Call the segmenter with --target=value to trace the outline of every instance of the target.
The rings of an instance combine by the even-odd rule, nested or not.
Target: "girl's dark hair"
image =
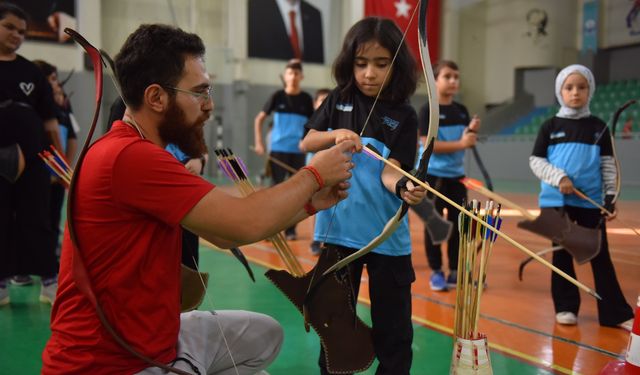
[[[120,84],[125,102],[133,109],[138,109],[142,104],[145,89],[150,85],[155,83],[165,86],[176,86],[182,75],[186,58],[192,56],[200,57],[204,56],[205,48],[201,39],[196,35],[171,26],[155,24],[142,25],[128,37],[115,59],[116,76]],[[173,91],[169,95],[176,95]]]
[[[4,19],[9,13],[27,22],[29,21],[27,13],[21,8],[15,4],[7,2],[0,2],[0,20]]]
[[[56,73],[57,73],[57,68],[53,65],[43,60],[33,60],[32,62],[37,66],[44,75],[44,76],[48,78],[51,74]]]
[[[341,51],[333,65],[333,74],[338,86],[341,96],[345,97],[356,88],[354,73],[354,63],[356,55],[361,48],[368,42],[375,41],[390,52],[392,56],[399,50],[395,60],[392,73],[388,84],[381,94],[381,98],[396,102],[405,102],[415,92],[417,79],[416,62],[406,44],[402,43],[402,33],[392,20],[379,17],[367,17],[355,23],[346,34]]]
[[[437,80],[437,78],[441,70],[445,67],[447,67],[453,70],[458,71],[459,71],[459,69],[458,65],[454,62],[450,60],[441,60],[436,63],[432,65],[434,76]]]

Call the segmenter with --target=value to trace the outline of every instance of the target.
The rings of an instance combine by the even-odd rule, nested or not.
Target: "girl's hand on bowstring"
[[[360,152],[362,148],[360,137],[357,133],[347,129],[337,129],[332,131],[332,133],[334,136],[336,145],[346,141],[351,141],[355,144],[352,152]]]

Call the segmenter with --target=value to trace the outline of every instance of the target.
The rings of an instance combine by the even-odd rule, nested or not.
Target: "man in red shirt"
[[[200,37],[169,26],[143,25],[127,39],[116,59],[116,69],[127,108],[124,119],[114,123],[111,131],[92,145],[85,158],[77,179],[69,225],[75,229],[75,242],[66,230],[63,246],[58,292],[52,311],[51,337],[43,353],[43,374],[91,373],[96,374],[161,374],[166,370],[177,373],[215,374],[220,373],[253,374],[265,368],[278,354],[282,340],[282,328],[271,317],[244,311],[193,312],[180,314],[180,268],[181,226],[221,247],[228,248],[257,241],[273,235],[320,209],[326,209],[345,197],[352,166],[349,152],[354,144],[340,145],[318,153],[310,162],[311,168],[303,169],[284,183],[243,198],[230,196],[203,179],[190,173],[163,148],[172,142],[190,156],[202,155],[206,148],[203,138],[203,126],[213,109],[210,80],[203,63],[204,47]],[[83,262],[91,289],[104,318],[100,318],[86,291],[86,284],[79,275],[78,262]],[[124,341],[124,346],[105,327],[107,322]],[[166,364],[172,368],[159,369]]]

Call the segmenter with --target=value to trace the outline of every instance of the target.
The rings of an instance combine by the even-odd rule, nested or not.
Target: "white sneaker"
[[[633,327],[634,320],[633,318],[619,324],[617,326],[628,331],[631,332]],[[0,303],[1,305],[1,301]]]
[[[7,287],[0,287],[0,306],[6,305],[10,303],[10,299],[9,288]]]
[[[564,312],[560,312],[556,314],[556,321],[558,324],[565,325],[576,325],[577,323],[577,317],[574,313],[565,311]]]
[[[49,303],[53,305],[56,296],[58,284],[56,282],[46,286],[42,285],[39,300],[44,303]]]

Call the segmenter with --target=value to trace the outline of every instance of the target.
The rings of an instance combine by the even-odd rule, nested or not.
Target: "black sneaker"
[[[33,279],[28,275],[16,275],[11,278],[10,281],[12,285],[21,286],[33,285]]]

